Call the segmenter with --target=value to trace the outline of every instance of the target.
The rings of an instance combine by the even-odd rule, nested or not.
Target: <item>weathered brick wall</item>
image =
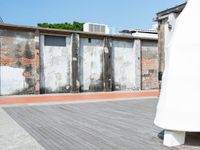
[[[44,31],[42,30],[29,28],[24,30],[17,27],[13,29],[0,29],[0,47],[1,51],[0,55],[1,69],[0,71],[1,75],[0,79],[1,83],[0,92],[1,95],[43,94],[48,93],[62,93],[90,91],[90,92],[122,90],[142,90],[158,89],[158,54],[157,41],[153,40],[148,40],[144,41],[140,39],[135,39],[132,37],[116,37],[96,35],[87,35],[87,33],[72,33],[64,32],[56,34],[52,33],[48,33],[52,30]],[[44,37],[47,35],[50,39],[50,34],[53,39],[45,44]],[[65,37],[64,40],[55,40],[61,38],[58,37]],[[61,41],[64,41],[65,46],[62,45]]]
[[[159,88],[158,77],[158,63],[159,65],[158,56],[158,51],[157,42],[154,42],[142,41],[142,90],[150,90],[157,89]]]
[[[0,30],[1,35],[0,39],[1,47],[1,52],[0,56],[1,62],[1,95],[20,94],[37,94],[39,90],[39,74],[38,76],[39,70],[39,53],[38,38],[35,34],[37,33],[6,30]]]

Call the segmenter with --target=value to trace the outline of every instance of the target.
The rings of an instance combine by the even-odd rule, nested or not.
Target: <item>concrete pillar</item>
[[[39,52],[40,66],[40,75],[39,73],[40,77],[40,81],[39,79],[40,83],[39,81],[40,89],[40,94],[45,94],[45,88],[41,86],[43,86],[45,81],[44,80],[44,66],[43,62],[44,64],[43,58],[44,60],[43,56],[44,46],[44,37],[45,39],[44,35],[40,35],[39,38],[39,47],[40,49],[39,50],[40,54]]]
[[[35,69],[35,89],[34,94],[40,94],[40,43],[39,38],[40,40],[39,35],[40,37],[39,32],[40,31],[36,31],[35,34],[35,40],[34,38],[35,42],[35,67],[34,65]]]
[[[159,31],[158,38],[159,39],[158,42],[158,55],[159,59],[158,57],[159,65],[158,72],[159,88],[161,88],[161,84],[162,76],[164,70],[165,62],[165,51],[164,53],[165,47],[165,25],[164,23],[160,23],[159,27]]]
[[[141,41],[140,39],[136,39],[134,40],[134,44],[133,48],[135,53],[135,58],[132,60],[135,60],[135,74],[136,78],[135,80],[136,88],[137,90],[141,90],[142,86],[141,88],[141,68],[142,70],[141,65]]]
[[[2,51],[2,35],[1,37],[2,33],[2,30],[0,30],[0,51]],[[2,95],[1,88],[2,85],[0,85],[0,97]],[[0,62],[1,62],[2,54],[0,52]],[[0,76],[1,74],[1,63],[0,64]],[[0,81],[1,83],[1,78]]]
[[[103,75],[104,91],[112,91],[112,39],[107,37],[105,37],[104,42],[104,48],[103,63]]]
[[[161,84],[162,76],[164,71],[165,65],[165,57],[167,57],[168,53],[168,46],[172,37],[174,29],[175,23],[176,23],[177,15],[176,13],[172,13],[170,14],[169,14],[167,19],[160,22],[159,28],[159,32],[158,37],[159,37],[158,44],[159,62],[159,76],[160,86],[161,88]]]
[[[79,52],[80,42],[80,38],[79,34],[75,33],[73,34],[72,35],[72,87],[71,92],[74,93],[79,93],[80,91],[80,87],[79,72]]]
[[[169,146],[169,147],[181,145],[185,143],[185,139],[186,133],[182,131],[172,131],[166,130],[164,134],[164,139],[163,143],[165,146]]]

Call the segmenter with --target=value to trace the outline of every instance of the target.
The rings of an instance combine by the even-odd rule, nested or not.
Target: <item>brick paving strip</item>
[[[110,92],[104,93],[106,92],[98,93],[82,93],[76,94],[78,93],[72,94],[65,94],[41,95],[35,96],[37,95],[16,96],[4,96],[0,97],[0,105],[15,104],[20,104],[37,103],[56,102],[70,102],[74,101],[99,100],[104,100],[109,99],[107,100],[124,99],[134,98],[143,97],[158,97],[160,93],[158,92],[160,91],[141,91],[137,92]]]

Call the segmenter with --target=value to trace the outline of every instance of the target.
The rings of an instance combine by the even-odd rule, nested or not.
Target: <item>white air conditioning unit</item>
[[[85,23],[84,26],[84,32],[100,33],[109,34],[109,27],[107,25],[94,23]]]

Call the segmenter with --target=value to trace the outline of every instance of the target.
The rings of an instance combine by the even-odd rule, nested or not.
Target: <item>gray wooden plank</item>
[[[156,108],[157,100],[147,99],[139,99],[141,100],[119,101],[91,103],[49,105],[8,107],[3,109],[20,125],[31,135],[45,148],[50,150],[54,149],[81,150],[147,150],[167,150],[171,149],[200,150],[200,143],[198,146],[198,140],[195,141],[190,139],[200,139],[200,135],[189,135],[186,139],[186,145],[173,148],[169,148],[162,145],[162,140],[158,138],[158,134],[163,130],[154,126],[153,122]]]

